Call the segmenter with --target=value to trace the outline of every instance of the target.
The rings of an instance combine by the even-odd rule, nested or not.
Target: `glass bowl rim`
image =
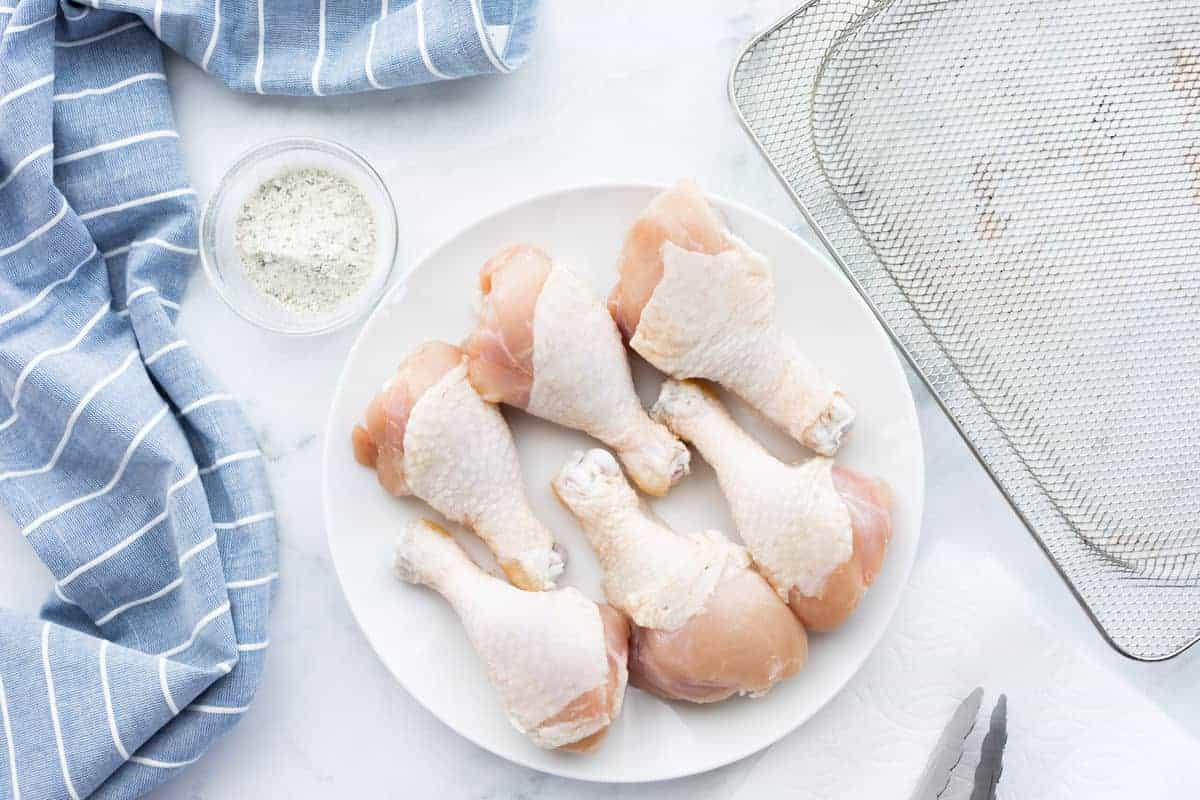
[[[199,240],[200,260],[208,281],[221,299],[237,316],[261,329],[291,337],[317,336],[340,329],[364,317],[372,311],[387,293],[394,271],[398,253],[399,223],[394,200],[382,177],[366,158],[346,145],[320,137],[288,136],[260,142],[243,151],[226,170],[201,210]],[[383,213],[391,222],[390,241],[377,241],[377,246],[391,253],[383,268],[377,288],[360,304],[352,305],[342,314],[310,328],[283,328],[261,318],[243,308],[221,275],[223,270],[216,252],[216,222],[217,212],[232,186],[247,167],[262,160],[291,150],[316,150],[333,156],[358,168],[379,191],[387,207]]]

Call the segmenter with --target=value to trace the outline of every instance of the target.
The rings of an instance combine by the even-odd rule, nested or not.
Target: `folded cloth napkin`
[[[200,757],[216,736],[234,724],[253,699],[267,645],[267,619],[277,575],[274,517],[262,461],[251,427],[174,328],[174,319],[196,252],[196,196],[186,177],[163,73],[161,40],[237,90],[321,95],[511,70],[523,60],[534,21],[533,0],[383,0],[367,3],[165,0],[90,0],[92,8],[54,0],[0,0],[0,408],[0,498],[57,583],[39,618],[0,609],[0,798],[137,797]]]
[[[1200,774],[1194,769],[1198,743],[1119,675],[1078,651],[1040,615],[1023,586],[996,562],[981,562],[961,545],[944,541],[922,561],[888,635],[845,690],[801,729],[770,749],[753,768],[735,795],[735,800],[774,796],[792,799],[909,798],[945,724],[961,700],[977,685],[986,689],[982,718],[985,722],[999,693],[1007,695],[1008,737],[997,794],[999,798],[1054,800],[1200,797]]]

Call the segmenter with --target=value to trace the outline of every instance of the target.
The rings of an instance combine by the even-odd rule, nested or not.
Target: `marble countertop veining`
[[[199,196],[207,197],[234,156],[253,143],[287,134],[335,138],[364,154],[378,168],[394,195],[400,217],[400,268],[468,222],[508,203],[551,189],[601,180],[669,180],[691,174],[709,189],[757,208],[808,237],[811,232],[733,116],[725,91],[728,68],[746,40],[787,11],[796,0],[546,3],[531,61],[509,77],[469,80],[385,93],[334,98],[269,98],[232,94],[184,61],[172,57],[168,72],[183,145]],[[320,465],[324,420],[335,382],[358,327],[317,339],[287,339],[255,330],[227,309],[199,274],[185,298],[181,324],[184,334],[228,388],[241,397],[262,441],[278,506],[283,580],[272,624],[272,647],[263,684],[252,711],[199,762],[154,795],[162,800],[232,797],[407,796],[459,798],[727,797],[744,780],[757,757],[696,777],[648,786],[607,787],[550,777],[502,761],[461,738],[426,712],[389,675],[357,628],[336,582],[321,520]],[[1055,572],[923,387],[912,378],[926,451],[928,481],[922,552],[943,536],[966,540],[983,559],[1001,559],[1076,646],[1113,667],[1188,731],[1200,736],[1200,647],[1164,664],[1140,664],[1123,659],[1104,644]],[[6,519],[0,525],[1,605],[34,610],[50,587],[50,578]]]

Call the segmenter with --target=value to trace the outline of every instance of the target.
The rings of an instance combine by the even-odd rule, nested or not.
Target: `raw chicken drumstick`
[[[518,244],[497,254],[481,269],[482,306],[479,325],[464,346],[470,359],[469,378],[482,397],[490,402],[504,402],[561,425],[584,431],[613,448],[638,486],[650,495],[663,496],[689,470],[689,450],[666,429],[649,418],[636,395],[622,339],[606,309],[581,279],[536,247]]]
[[[819,456],[793,466],[777,460],[738,426],[718,400],[694,382],[667,381],[653,410],[654,416],[692,444],[713,467],[730,506],[739,533],[760,570],[809,630],[828,631],[840,625],[853,611],[879,571],[891,533],[890,497],[885,484]]]
[[[452,521],[467,525],[489,545],[506,575],[518,588],[535,590],[552,588],[564,564],[551,532],[535,518],[525,496],[515,446],[509,429],[498,409],[480,398],[468,381],[466,359],[459,348],[442,342],[428,342],[412,353],[366,409],[366,426],[355,426],[352,438],[357,461],[376,469],[380,483],[394,496],[415,495]]]
[[[627,678],[628,626],[623,616],[607,605],[597,605],[572,587],[548,592],[523,592],[482,571],[444,530],[424,519],[406,526],[397,541],[395,566],[401,579],[428,586],[447,598],[460,618],[471,643],[484,662],[490,682],[500,694],[511,723],[540,747],[584,751],[596,747],[620,711]]]
[[[855,415],[838,388],[801,353],[798,344],[773,323],[774,287],[769,263],[727,229],[695,183],[685,179],[656,197],[629,230],[619,258],[619,281],[609,297],[609,309],[633,349],[656,367],[678,379],[707,378],[735,392],[800,443],[823,455],[833,455]]]
[[[714,530],[682,536],[649,517],[639,506],[638,499],[609,452],[597,449],[572,457],[552,483],[559,498],[577,516],[603,568],[603,586],[609,601],[633,620],[629,666],[631,684],[665,698],[705,703],[718,701],[735,694],[760,695],[801,668],[807,658],[807,639],[803,627],[760,575],[751,569],[745,551]]]

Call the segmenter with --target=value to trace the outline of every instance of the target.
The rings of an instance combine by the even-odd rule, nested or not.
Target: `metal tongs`
[[[1001,694],[992,710],[987,725],[979,724],[983,693],[982,687],[977,687],[961,702],[944,729],[935,746],[911,800],[994,800],[1002,769],[1003,752],[1007,741],[1007,698]]]

